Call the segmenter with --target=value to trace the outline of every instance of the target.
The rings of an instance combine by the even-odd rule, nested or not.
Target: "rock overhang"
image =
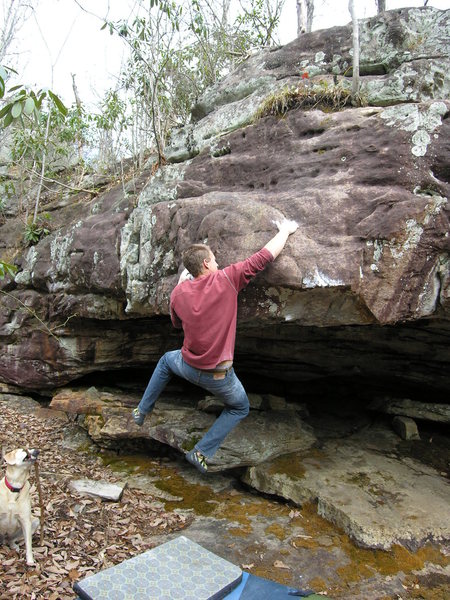
[[[355,340],[364,335],[374,349],[378,346],[380,327],[399,327],[419,338],[424,328],[430,333],[424,360],[430,360],[438,336],[445,335],[448,310],[448,87],[448,48],[442,44],[442,32],[448,30],[448,12],[430,9],[393,11],[361,23],[363,47],[362,65],[382,64],[385,73],[371,72],[361,78],[368,103],[379,105],[328,112],[295,108],[281,117],[269,116],[253,121],[254,113],[265,96],[288,86],[348,84],[347,69],[350,61],[351,31],[350,26],[306,35],[285,47],[250,58],[243,66],[205,94],[195,122],[177,131],[166,153],[169,163],[150,176],[134,204],[120,198],[120,186],[94,203],[85,213],[30,250],[17,277],[15,294],[49,317],[72,350],[54,349],[66,381],[90,371],[115,369],[119,345],[127,348],[126,366],[138,366],[156,358],[166,339],[176,344],[179,338],[169,336],[168,299],[179,273],[181,252],[190,242],[205,241],[213,247],[221,265],[246,257],[267,241],[275,231],[273,221],[283,214],[300,222],[300,228],[276,263],[262,273],[241,297],[238,350],[245,355],[248,348],[257,356],[264,344],[252,346],[255,327],[268,332],[273,344],[290,340],[292,360],[302,362],[307,347],[300,342],[305,328],[328,329],[332,340],[338,330],[353,331]],[[8,355],[18,362],[23,354],[17,328],[18,318],[12,302],[5,306],[4,331],[16,336],[8,341]],[[148,344],[144,331],[137,334],[130,323],[145,323],[154,339]],[[35,378],[47,386],[52,379],[50,363]],[[139,351],[135,353],[128,342],[130,328],[137,336]],[[29,317],[21,333],[30,339],[34,328]],[[434,33],[419,43],[420,32],[432,24]],[[424,85],[422,75],[433,74],[434,85]],[[322,355],[315,363],[330,374]],[[9,372],[12,362],[4,359],[2,374]],[[165,314],[165,327],[153,324]]]

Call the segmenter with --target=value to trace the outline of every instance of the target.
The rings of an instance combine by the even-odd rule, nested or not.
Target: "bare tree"
[[[360,55],[359,46],[359,25],[356,13],[354,4],[354,0],[349,0],[348,8],[351,16],[353,28],[353,57],[352,80],[352,88],[351,92],[353,101],[356,102],[359,91],[359,53]]]
[[[307,32],[311,32],[314,12],[314,0],[296,0],[297,12],[297,36]]]
[[[385,11],[386,11],[386,0],[376,0],[377,9],[377,13],[379,14]]]
[[[0,7],[0,63],[3,63],[5,58],[10,51],[13,42],[18,32],[32,12],[34,8],[34,0],[2,0]]]
[[[255,47],[264,47],[277,44],[276,31],[284,4],[286,0],[239,0],[240,6],[243,13],[243,20],[249,25],[256,43]]]

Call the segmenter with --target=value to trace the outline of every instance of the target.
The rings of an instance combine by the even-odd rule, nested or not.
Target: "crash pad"
[[[227,596],[242,580],[242,572],[240,568],[211,552],[184,536],[179,536],[174,539],[112,567],[90,576],[74,584],[73,589],[82,600],[220,600]]]

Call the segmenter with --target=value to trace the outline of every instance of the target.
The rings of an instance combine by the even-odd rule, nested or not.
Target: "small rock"
[[[403,440],[420,440],[420,437],[416,423],[412,418],[400,416],[395,416],[392,423],[394,429]]]
[[[33,412],[40,407],[39,403],[30,397],[7,393],[0,393],[0,402],[5,402],[9,407],[13,408],[19,412],[26,414]]]
[[[280,560],[276,560],[273,565],[275,567],[281,569],[290,569],[290,567],[281,561]]]
[[[286,410],[286,402],[285,398],[271,394],[266,394],[263,398],[263,403],[262,408],[265,410]]]
[[[70,489],[81,494],[85,494],[99,497],[105,500],[119,501],[123,493],[126,484],[112,484],[107,482],[84,479],[69,481],[69,489]]]
[[[260,410],[262,409],[262,405],[263,399],[261,395],[256,393],[250,393],[252,392],[248,393],[248,397],[250,406],[250,408],[256,410]]]
[[[333,545],[333,541],[330,536],[324,535],[320,535],[316,540],[319,545],[326,547],[332,546]]]

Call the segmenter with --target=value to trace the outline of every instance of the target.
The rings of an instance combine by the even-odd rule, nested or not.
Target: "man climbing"
[[[297,230],[298,223],[285,219],[275,223],[279,231],[262,249],[245,260],[219,270],[215,256],[207,245],[195,244],[187,248],[183,255],[183,263],[186,268],[171,295],[170,307],[173,326],[184,329],[184,341],[181,350],[166,352],[158,362],[138,407],[133,410],[132,416],[136,424],[140,426],[144,423],[145,416],[151,412],[157,399],[174,374],[203,388],[223,401],[225,405],[223,411],[203,437],[185,457],[202,473],[207,473],[207,459],[213,456],[227,435],[249,413],[249,403],[247,395],[232,366],[233,361],[236,331],[238,293],[247,286],[251,279],[277,257],[283,249],[289,236]]]

